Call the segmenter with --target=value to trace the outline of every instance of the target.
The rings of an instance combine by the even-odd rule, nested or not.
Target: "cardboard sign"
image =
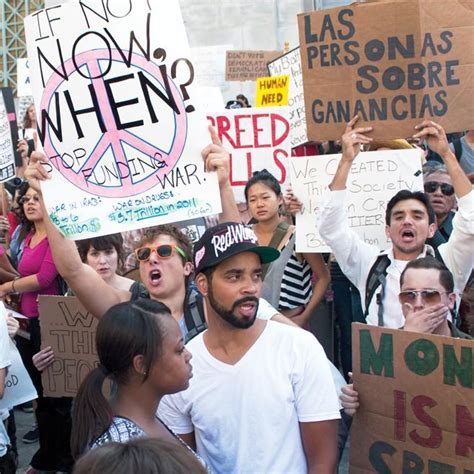
[[[283,76],[269,77],[262,77],[257,79],[256,88],[256,107],[280,106],[284,106],[288,105],[288,94],[290,78],[288,74]]]
[[[290,110],[290,126],[291,144],[292,148],[305,143],[308,141],[306,131],[306,119],[304,101],[303,79],[302,72],[300,52],[299,47],[278,58],[268,64],[268,69],[270,76],[279,76],[285,74],[290,74],[290,79],[288,103]]]
[[[246,50],[240,51],[226,51],[226,58],[225,81],[255,81],[257,78],[266,76],[268,72],[266,64],[282,54],[281,51],[265,51],[261,50],[255,51],[250,51]]]
[[[72,0],[63,4],[41,10],[25,18],[25,27],[38,122],[38,134],[49,161],[48,168],[54,178],[44,183],[43,189],[50,217],[66,236],[73,239],[91,237],[218,213],[221,209],[216,174],[205,174],[200,151],[210,142],[205,115],[199,112],[194,101],[194,72],[178,2],[156,3],[143,0],[132,2],[99,2]]]
[[[212,114],[208,115],[209,124],[216,128],[218,134],[224,146],[231,156],[230,181],[237,202],[245,202],[244,189],[247,182],[254,172],[265,168],[276,177],[284,189],[289,184],[289,176],[287,172],[287,161],[291,152],[290,145],[289,124],[288,120],[289,112],[287,106],[278,108],[250,108],[225,110],[218,114]]]
[[[389,150],[360,153],[352,165],[347,184],[347,218],[350,226],[364,241],[385,249],[391,245],[385,234],[385,207],[392,196],[402,189],[408,189],[414,191],[423,190],[420,154],[419,150]],[[290,158],[290,168],[291,182],[294,193],[303,203],[302,213],[296,216],[296,248],[298,252],[331,252],[319,233],[322,205],[327,198],[328,188],[336,172],[341,155],[324,155],[320,156]]]
[[[372,137],[389,139],[413,136],[415,125],[425,119],[431,119],[443,126],[448,133],[474,128],[474,106],[473,95],[474,51],[465,45],[472,44],[474,36],[474,3],[467,1],[411,0],[407,1],[365,3],[298,15],[308,137],[312,140],[333,140],[340,138],[348,121],[357,113],[360,117],[358,126],[374,125]]]
[[[225,71],[226,51],[232,49],[233,45],[228,44],[224,45],[197,47],[191,48],[191,54],[195,68],[196,82],[198,85],[220,87],[224,85],[225,81]]]
[[[14,111],[12,92],[10,88],[2,88],[0,96],[0,182],[4,182],[12,179],[15,175],[16,146],[18,139],[18,131],[16,121],[16,115]]]
[[[354,388],[358,391],[360,406],[354,418],[351,430],[350,468],[351,474],[382,473],[400,473],[404,472],[470,474],[474,465],[474,408],[473,361],[474,341],[470,340],[394,330],[353,323],[353,372]]]
[[[75,395],[82,381],[89,372],[98,365],[98,357],[96,353],[95,336],[98,321],[91,313],[87,312],[76,297],[54,296],[47,296],[41,295],[39,299],[40,321],[42,341],[42,348],[51,346],[55,355],[55,360],[51,366],[42,373],[42,382],[45,396],[58,397]]]
[[[30,74],[29,61],[27,58],[17,58],[17,97],[31,96],[33,94],[32,89]]]

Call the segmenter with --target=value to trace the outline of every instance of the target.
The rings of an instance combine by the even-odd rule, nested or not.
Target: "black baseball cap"
[[[256,236],[251,228],[239,223],[229,222],[220,224],[208,229],[194,245],[194,259],[195,273],[197,274],[208,268],[212,268],[225,260],[242,252],[251,252],[255,253],[259,256],[262,263],[269,263],[275,260],[280,256],[280,252],[276,249],[272,247],[258,245]]]

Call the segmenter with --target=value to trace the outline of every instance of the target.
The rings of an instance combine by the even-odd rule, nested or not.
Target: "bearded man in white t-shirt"
[[[256,318],[262,283],[262,263],[268,263],[278,258],[280,252],[270,247],[258,246],[256,238],[251,229],[236,223],[224,223],[207,230],[194,247],[195,282],[205,301],[208,329],[191,340],[186,347],[192,352],[194,376],[187,391],[162,398],[158,412],[159,417],[197,451],[214,473],[270,472],[293,473],[335,473],[337,461],[337,443],[336,436],[339,407],[336,392],[325,353],[313,335],[300,329]]]

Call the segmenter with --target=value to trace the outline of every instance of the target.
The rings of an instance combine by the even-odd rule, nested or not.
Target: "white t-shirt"
[[[324,350],[314,336],[308,332],[269,320],[262,334],[241,360],[234,365],[225,364],[212,356],[205,346],[202,332],[186,345],[193,355],[192,363],[194,376],[188,389],[177,394],[165,396],[159,405],[158,416],[174,431],[179,434],[195,432],[197,451],[214,473],[306,473],[307,467],[299,426],[299,422],[314,422],[339,418],[339,404],[330,370]]]

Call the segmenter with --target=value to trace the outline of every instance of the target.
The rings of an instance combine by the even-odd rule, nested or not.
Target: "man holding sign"
[[[379,257],[379,249],[362,241],[349,227],[344,210],[344,206],[346,183],[354,161],[360,150],[360,145],[369,143],[373,140],[364,135],[373,127],[356,128],[357,116],[348,123],[342,139],[343,153],[336,173],[329,187],[331,191],[322,212],[320,234],[331,248],[343,272],[357,287],[360,292],[367,323],[395,328],[403,326],[404,318],[398,303],[399,283],[399,276],[409,261],[433,253],[431,247],[425,245],[426,239],[432,237],[436,229],[435,216],[428,199],[423,193],[402,190],[391,199],[386,208],[386,234],[392,241],[392,247],[383,257]],[[453,232],[448,242],[438,248],[446,265],[454,275],[456,289],[462,291],[472,270],[473,262],[472,247],[474,243],[474,235],[472,224],[474,213],[472,186],[449,148],[445,133],[442,127],[431,121],[425,121],[416,127],[417,132],[413,137],[427,140],[430,148],[436,151],[443,159],[451,177],[458,200],[459,210],[453,224]]]

